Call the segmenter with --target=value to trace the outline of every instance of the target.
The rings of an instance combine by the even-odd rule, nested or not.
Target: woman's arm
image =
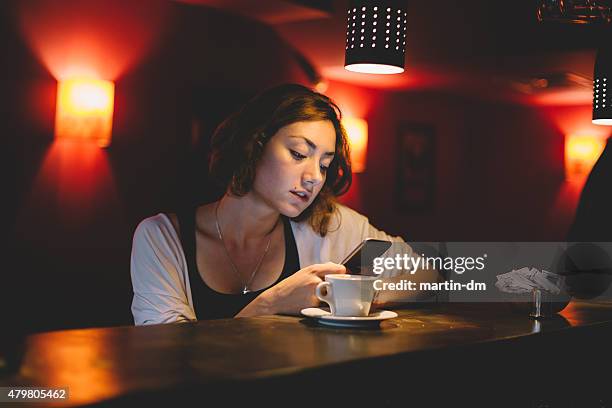
[[[161,215],[143,220],[138,226],[134,234],[131,258],[131,277],[134,294],[131,308],[136,325],[167,323],[195,321],[196,317],[187,297],[185,276],[183,272],[185,268],[176,234],[172,227]]]
[[[412,247],[399,236],[392,236],[370,224],[368,218],[346,207],[342,207],[342,221],[352,223],[353,227],[346,230],[355,230],[355,225],[358,225],[359,236],[361,240],[368,238],[373,238],[391,241],[394,244],[381,256],[395,259],[398,254],[402,259],[405,254],[416,259],[421,256],[414,251]],[[393,268],[391,269],[385,269],[379,276],[382,282],[387,284],[396,283],[406,280],[413,281],[417,289],[421,282],[439,282],[444,280],[436,269],[418,269],[413,273],[401,268]],[[385,306],[389,307],[432,297],[434,293],[418,290],[383,290],[377,292],[374,303],[376,307],[381,307]],[[344,230],[344,227],[337,232]]]
[[[386,239],[392,241],[393,245],[381,256],[395,260],[398,254],[401,260],[399,269],[396,265],[389,269],[384,268],[383,272],[379,276],[381,283],[387,285],[386,288],[393,287],[393,285],[404,281],[410,281],[414,285],[412,290],[392,290],[388,289],[378,291],[374,301],[376,307],[392,307],[399,306],[404,303],[418,301],[432,297],[434,293],[418,289],[421,282],[441,282],[443,279],[439,272],[433,268],[426,269],[419,267],[415,270],[405,269],[403,259],[407,257],[409,267],[413,265],[412,261],[418,265],[422,264],[418,260],[422,256],[415,252],[412,247],[399,237],[394,237],[376,229],[370,225],[369,228],[369,233],[373,237],[380,239]]]
[[[325,275],[330,274],[346,273],[346,268],[342,265],[328,262],[324,264],[314,264],[300,270],[262,293],[238,313],[235,317],[247,317],[260,315],[281,314],[299,315],[300,311],[305,308],[319,306],[319,301],[315,294],[315,289],[318,284],[323,281]]]

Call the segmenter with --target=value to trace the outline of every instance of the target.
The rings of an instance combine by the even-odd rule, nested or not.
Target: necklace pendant
[[[248,292],[249,294],[249,291],[247,287],[245,286],[242,291],[243,295],[247,294]]]

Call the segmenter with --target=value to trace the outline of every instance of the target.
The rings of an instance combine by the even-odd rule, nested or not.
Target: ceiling
[[[528,104],[549,105],[572,105],[589,104],[592,99],[591,85],[596,48],[603,38],[610,38],[607,27],[587,24],[539,23],[536,18],[536,0],[406,0],[408,19],[405,73],[397,75],[377,75],[353,73],[344,69],[345,18],[348,0],[311,1],[281,0],[179,0],[188,3],[217,8],[260,21],[271,26],[290,44],[302,53],[325,78],[375,88],[394,90],[432,90]]]

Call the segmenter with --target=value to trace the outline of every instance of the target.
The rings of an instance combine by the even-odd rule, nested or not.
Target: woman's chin
[[[307,207],[293,205],[289,203],[278,210],[283,215],[289,218],[294,218],[300,215]]]
[[[293,210],[289,210],[291,211],[281,211],[280,213],[288,218],[294,218],[300,215],[303,211]]]

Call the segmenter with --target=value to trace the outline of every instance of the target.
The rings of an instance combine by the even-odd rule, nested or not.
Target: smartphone
[[[347,268],[347,273],[357,275],[372,275],[371,270],[373,266],[374,259],[382,254],[389,249],[392,243],[391,241],[368,238],[360,243],[355,249],[349,253],[341,263]]]

